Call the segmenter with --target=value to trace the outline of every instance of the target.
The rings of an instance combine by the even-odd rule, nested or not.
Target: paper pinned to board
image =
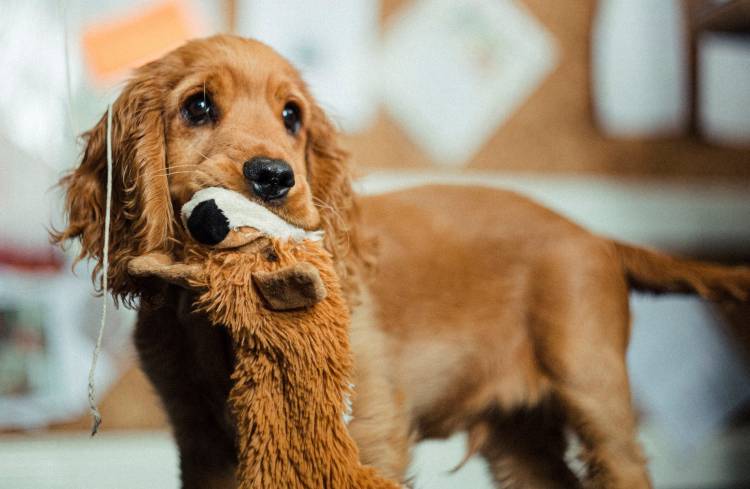
[[[556,43],[546,28],[517,2],[512,0],[420,0],[397,15],[387,29],[383,54],[384,100],[389,111],[408,133],[437,163],[448,166],[463,166],[542,82],[556,65],[557,59]]]
[[[196,12],[195,6],[186,0],[164,0],[139,8],[130,8],[122,12],[112,12],[106,19],[93,21],[85,26],[82,36],[82,47],[91,76],[97,84],[105,85],[121,77],[131,69],[157,58],[166,52],[182,44],[190,38],[206,35],[209,31],[208,26],[202,21],[205,17]]]
[[[651,296],[635,294],[631,296],[633,322],[628,358],[628,365],[635,402],[655,426],[663,426],[670,437],[676,452],[686,455],[700,446],[722,428],[722,424],[735,409],[750,399],[750,371],[735,346],[722,330],[720,321],[709,304],[693,297],[673,296]]]
[[[313,94],[332,119],[346,132],[356,132],[367,128],[373,121],[377,113],[378,103],[375,83],[381,79],[376,47],[378,38],[379,4],[376,0],[348,0],[344,2],[333,0],[240,0],[237,9],[237,32],[267,43],[286,57],[298,68]]]

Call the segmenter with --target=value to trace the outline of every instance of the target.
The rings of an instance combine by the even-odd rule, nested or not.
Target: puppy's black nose
[[[243,166],[243,173],[252,190],[257,196],[266,201],[271,201],[284,198],[295,183],[294,174],[292,169],[286,161],[262,157],[255,157],[245,162]]]

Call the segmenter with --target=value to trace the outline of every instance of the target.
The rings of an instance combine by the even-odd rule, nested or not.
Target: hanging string
[[[102,272],[103,274],[103,296],[101,318],[96,344],[93,353],[88,379],[88,397],[90,412],[93,419],[93,423],[91,433],[92,437],[96,434],[101,423],[101,415],[95,403],[95,373],[98,359],[101,349],[103,336],[106,324],[107,308],[108,275],[109,261],[109,243],[111,211],[112,189],[112,170],[113,164],[111,138],[112,140],[112,107],[110,103],[107,110],[106,143],[107,174],[106,191],[106,203],[104,231],[103,260]]]
[[[107,313],[107,299],[109,260],[109,247],[111,212],[112,188],[112,169],[113,165],[112,150],[112,107],[110,103],[107,110],[106,135],[106,149],[107,171],[104,234],[104,241],[102,254],[103,258],[103,295],[101,316],[97,339],[93,352],[88,378],[88,395],[89,409],[93,420],[91,432],[92,437],[97,433],[102,420],[101,415],[96,405],[95,399],[96,395],[95,376],[98,359],[101,352],[103,337],[106,325]],[[67,111],[70,125],[75,139],[79,133],[73,111],[72,80],[70,58],[68,20],[65,0],[59,0],[58,5],[59,13],[63,23],[63,37]]]
[[[65,0],[58,1],[58,9],[63,25],[63,37],[64,59],[66,90],[66,97],[68,116],[70,126],[74,139],[78,137],[79,131],[74,116],[73,108],[72,81],[72,74],[70,59],[68,18]]]

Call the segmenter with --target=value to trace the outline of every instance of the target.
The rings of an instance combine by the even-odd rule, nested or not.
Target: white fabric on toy
[[[342,415],[345,424],[348,426],[353,419],[353,403],[351,395],[351,392],[354,392],[355,388],[355,384],[350,383],[350,392],[344,395],[344,401],[345,409]]]
[[[242,227],[251,227],[271,237],[296,241],[306,240],[319,241],[323,239],[323,231],[307,231],[289,223],[275,214],[265,207],[250,200],[237,192],[218,187],[210,187],[199,191],[181,208],[181,215],[185,225],[196,206],[202,202],[213,200],[217,206],[228,220],[230,229],[236,229]]]

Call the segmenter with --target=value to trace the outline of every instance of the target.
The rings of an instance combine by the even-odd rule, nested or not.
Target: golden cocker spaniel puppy
[[[216,186],[241,192],[299,227],[325,230],[325,243],[334,259],[353,314],[351,337],[356,366],[356,389],[351,430],[365,463],[375,465],[387,477],[404,480],[411,445],[420,439],[469,432],[470,452],[485,456],[499,487],[650,487],[645,461],[637,440],[625,362],[629,331],[628,288],[695,293],[711,298],[748,299],[750,272],[682,260],[600,238],[552,212],[513,193],[480,188],[442,186],[424,187],[358,200],[352,191],[346,154],[338,145],[336,132],[290,64],[262,43],[231,36],[219,36],[190,42],[137,71],[113,106],[114,180],[109,279],[110,292],[129,304],[140,298],[135,340],[142,366],[164,403],[178,444],[183,488],[235,488],[236,433],[227,404],[233,358],[226,332],[190,310],[196,298],[179,286],[133,278],[126,273],[129,259],[151,252],[178,255],[177,243],[189,239],[175,213],[199,189]],[[61,182],[67,191],[68,226],[53,237],[57,242],[80,239],[81,257],[95,259],[94,282],[101,274],[106,173],[105,116],[85,136],[86,148],[80,165]],[[580,437],[586,473],[574,474],[564,460],[567,427]]]

